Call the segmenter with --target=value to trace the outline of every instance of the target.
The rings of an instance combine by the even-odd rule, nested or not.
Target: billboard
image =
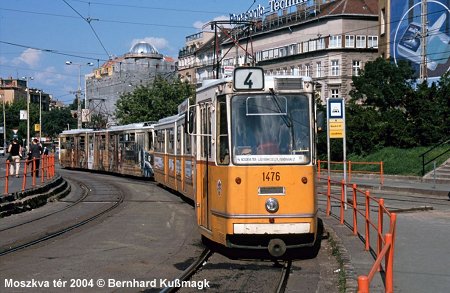
[[[422,29],[422,21],[421,17],[422,5],[422,0],[391,0],[391,11],[390,15],[391,31],[390,30],[391,50],[390,55],[396,64],[401,60],[409,60],[419,74],[422,58],[422,49],[421,45]],[[428,77],[438,77],[450,69],[450,33],[449,29],[450,17],[450,0],[427,0],[427,28],[426,47],[427,69]]]

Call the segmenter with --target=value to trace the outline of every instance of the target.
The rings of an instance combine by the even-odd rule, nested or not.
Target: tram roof
[[[113,131],[130,130],[134,129],[151,128],[156,123],[154,122],[141,122],[137,123],[133,123],[124,125],[118,125],[112,126],[107,129],[104,130],[108,131]]]
[[[80,134],[95,131],[92,129],[72,129],[68,130],[64,130],[61,134]]]
[[[167,117],[160,119],[156,125],[159,125],[173,122],[178,120],[185,115],[184,114],[184,113],[180,114],[177,114]]]

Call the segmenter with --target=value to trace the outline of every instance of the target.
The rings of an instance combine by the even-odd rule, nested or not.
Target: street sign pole
[[[330,139],[335,138],[339,138],[343,140],[343,178],[346,185],[347,181],[347,171],[346,148],[346,135],[345,112],[345,103],[344,99],[340,98],[326,98],[327,106],[327,143],[328,165],[328,176],[331,176],[331,148]],[[344,193],[345,209],[347,209],[347,188],[344,184]]]

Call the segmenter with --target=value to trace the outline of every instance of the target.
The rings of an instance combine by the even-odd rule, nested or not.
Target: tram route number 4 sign
[[[264,72],[262,68],[258,67],[239,67],[234,70],[233,85],[235,90],[264,90]]]

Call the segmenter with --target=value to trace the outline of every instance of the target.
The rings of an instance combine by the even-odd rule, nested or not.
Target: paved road
[[[379,181],[361,180],[360,185],[364,184],[371,188],[369,184],[373,184],[372,195],[385,198],[386,205],[392,210],[398,210],[396,247],[394,265],[394,287],[396,292],[449,292],[450,284],[450,255],[448,247],[450,240],[450,202],[447,197],[450,185],[427,183],[409,179],[387,178],[385,181],[385,185],[379,190]],[[373,261],[363,250],[363,243],[351,235],[348,228],[335,225],[336,230],[349,254],[349,258],[355,269],[354,276],[366,274]],[[0,158],[0,172],[4,172],[4,158]],[[370,292],[381,292],[381,288],[377,287]],[[333,226],[333,219],[331,218],[327,221]],[[433,208],[433,209],[420,210],[424,207]],[[0,189],[4,186],[0,179]],[[404,210],[413,210],[408,213]]]

